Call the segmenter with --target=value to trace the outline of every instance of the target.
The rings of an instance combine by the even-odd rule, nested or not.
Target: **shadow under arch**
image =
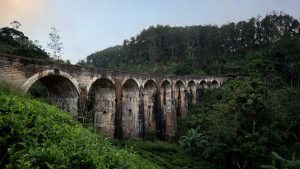
[[[139,86],[136,80],[130,78],[125,81],[122,86],[122,92],[121,96],[122,104],[122,124],[123,136],[124,138],[128,138],[132,137],[135,138],[139,138],[143,136],[143,125],[142,116],[143,112],[140,112],[140,99]]]
[[[133,83],[137,84],[138,89],[140,89],[141,85],[137,79],[133,77],[128,77],[130,78],[124,78],[122,82],[121,83],[122,88],[125,84],[126,83],[129,81],[130,82],[135,82]]]
[[[203,78],[200,82],[200,86],[203,88],[208,88],[208,84],[207,83]]]
[[[109,137],[113,138],[115,135],[115,129],[116,107],[116,88],[112,81],[109,79],[105,77],[101,77],[101,78],[94,79],[87,91],[88,92],[87,109],[87,116],[86,114],[88,124],[93,124],[97,130],[98,131],[102,134]]]
[[[186,115],[187,111],[185,106],[187,101],[185,90],[185,86],[183,81],[179,80],[177,81],[176,81],[174,89],[174,99],[176,108],[176,112],[177,116],[181,117],[182,116]]]
[[[197,86],[195,81],[193,80],[192,80],[188,82],[187,89],[187,95],[188,105],[195,104],[196,104],[196,95],[197,91],[195,90],[197,90]]]
[[[219,82],[218,81],[214,79],[211,83],[210,86],[212,88],[217,88],[219,86]]]
[[[148,138],[157,138],[155,137],[161,138],[160,134],[161,124],[160,126],[161,121],[161,117],[160,112],[161,114],[160,107],[160,97],[157,85],[155,81],[151,79],[148,79],[144,85],[143,95],[144,111],[144,118],[145,136]]]
[[[90,81],[87,86],[86,89],[87,93],[89,93],[93,84],[98,80],[103,78],[109,80],[113,85],[114,87],[115,85],[115,84],[114,80],[110,77],[105,77],[107,76],[103,77],[97,76],[95,77],[91,80]]]
[[[163,106],[165,105],[169,105],[167,106],[170,111],[171,111],[172,97],[172,86],[170,81],[169,80],[165,80],[161,83],[160,88],[161,88],[160,90],[161,94],[160,92],[162,104]]]
[[[30,93],[34,97],[39,97],[38,92],[46,98],[43,98],[49,103],[58,107],[70,113],[74,117],[78,117],[78,104],[79,92],[80,92],[77,81],[74,80],[70,75],[66,73],[61,71],[48,70],[41,72],[35,74],[26,81],[23,86],[26,92]]]

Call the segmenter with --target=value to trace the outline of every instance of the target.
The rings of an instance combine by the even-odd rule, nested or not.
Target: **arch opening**
[[[116,105],[116,96],[115,87],[111,81],[109,79],[105,78],[100,78],[95,81],[91,86],[89,91],[88,92],[88,98],[87,105],[88,103],[87,109],[88,107],[87,122],[90,124],[94,124],[95,128],[101,133],[106,136],[110,137],[114,137],[115,131],[115,127]]]
[[[161,87],[161,94],[162,106],[167,106],[168,109],[171,109],[171,105],[172,101],[171,102],[172,96],[172,87],[170,82],[166,80],[162,82]]]
[[[213,88],[217,88],[219,85],[218,81],[214,79],[211,83],[210,87]]]
[[[176,82],[174,92],[174,97],[176,109],[176,112],[177,116],[182,117],[180,116],[184,116],[188,113],[187,112],[186,102],[187,103],[186,93],[185,89],[184,84],[183,82],[179,80],[179,81]]]
[[[188,101],[188,105],[195,104],[196,104],[196,93],[197,87],[195,82],[194,81],[190,81],[188,84],[187,95]]]
[[[124,84],[122,87],[122,119],[123,137],[126,138],[133,137],[137,138],[141,136],[141,134],[143,131],[143,123],[140,117],[139,110],[139,101],[140,103],[139,94],[139,89],[138,85],[136,81],[132,79],[128,79]]]
[[[200,82],[200,86],[203,88],[208,88],[207,82],[205,80],[201,80]]]
[[[68,78],[58,75],[48,75],[38,79],[29,86],[27,92],[34,97],[41,98],[48,102],[49,103],[58,107],[70,113],[73,117],[77,117],[78,115],[78,102],[79,94],[76,87]]]
[[[156,133],[156,124],[158,115],[157,108],[159,102],[158,99],[158,90],[156,84],[153,80],[149,80],[145,83],[144,88],[144,93],[143,97],[144,101],[144,109],[145,131],[145,135],[148,137],[155,137]]]

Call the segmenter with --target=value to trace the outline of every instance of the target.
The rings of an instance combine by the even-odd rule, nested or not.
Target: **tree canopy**
[[[299,20],[287,14],[274,12],[265,16],[264,18],[258,17],[236,23],[233,22],[219,26],[215,25],[206,25],[179,27],[174,27],[159,25],[150,27],[142,31],[136,36],[129,39],[125,39],[122,45],[111,47],[94,53],[86,57],[86,63],[92,66],[106,68],[159,73],[180,74],[226,74],[233,75],[238,64],[232,65],[244,59],[243,54],[247,51],[255,50],[267,47],[283,38],[290,37],[299,37],[300,33],[299,28]],[[181,67],[191,67],[191,71]]]

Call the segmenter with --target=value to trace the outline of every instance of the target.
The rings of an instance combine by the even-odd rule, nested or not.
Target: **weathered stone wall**
[[[157,87],[154,81],[152,80],[148,80],[144,86],[143,99],[144,99],[143,104],[144,102],[144,115],[145,125],[144,123],[146,135],[149,134],[156,133],[156,121],[155,108],[155,104],[157,104],[156,99],[156,95],[158,91]]]
[[[161,98],[161,104],[163,120],[163,134],[166,140],[171,142],[175,135],[177,126],[176,121],[176,104],[174,99],[173,98],[173,92],[172,88],[173,88],[170,82],[166,80],[162,82],[161,87],[161,94],[160,92]]]
[[[75,117],[80,116],[84,118],[87,114],[87,105],[88,95],[92,87],[95,92],[94,107],[94,125],[103,134],[110,137],[131,137],[142,138],[149,133],[154,131],[159,138],[163,138],[170,141],[174,138],[177,126],[176,122],[178,117],[182,117],[187,116],[188,104],[197,104],[201,99],[201,91],[218,87],[227,79],[224,77],[163,76],[148,74],[131,73],[127,72],[76,66],[74,65],[60,64],[49,61],[0,54],[0,81],[6,81],[22,88],[26,91],[37,81],[41,81],[46,87],[49,94],[48,98],[49,102],[69,112]]]
[[[138,85],[134,80],[130,79],[126,81],[122,89],[122,113],[123,133],[123,137],[127,138],[132,137],[138,138],[140,135],[142,131],[142,124],[139,118],[139,104],[140,100],[139,95],[139,89]]]
[[[115,127],[115,115],[116,111],[115,94],[115,88],[111,81],[105,78],[101,78],[94,83],[93,86],[95,90],[94,111],[94,124],[97,129],[103,134],[107,136],[114,137]]]

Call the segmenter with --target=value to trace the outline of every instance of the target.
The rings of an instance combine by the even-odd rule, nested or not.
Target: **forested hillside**
[[[0,29],[0,53],[3,54],[15,55],[19,56],[32,58],[39,59],[44,59],[51,60],[55,62],[62,63],[71,64],[69,60],[64,61],[59,57],[52,55],[52,57],[50,57],[51,54],[46,52],[41,45],[40,45],[38,40],[30,40],[27,36],[23,35],[25,34],[16,28],[4,27]],[[57,46],[55,50],[59,49],[60,54],[61,53],[62,47],[62,43],[59,42],[59,39],[55,39],[58,40],[54,43],[57,43],[61,46]],[[13,22],[16,22],[20,24],[20,23],[16,21]],[[54,44],[54,46],[56,45],[58,44]]]
[[[299,20],[289,15],[282,13],[279,14],[274,12],[263,17],[252,18],[246,21],[241,21],[237,23],[228,23],[221,26],[213,25],[206,25],[179,27],[174,27],[158,25],[144,30],[134,37],[124,40],[123,45],[119,45],[96,52],[86,57],[86,61],[82,61],[78,64],[86,64],[97,67],[115,69],[143,72],[149,72],[167,74],[196,74],[200,75],[209,74],[211,75],[216,74],[237,75],[246,62],[245,53],[249,51],[255,51],[267,47],[283,38],[292,37],[299,37]]]
[[[7,54],[17,55],[25,57],[35,58],[46,59],[50,59],[50,58],[46,52],[42,48],[39,44],[38,46],[38,41],[33,42],[32,40],[31,40],[20,31],[16,29],[7,27],[4,27],[0,29],[0,53]]]

